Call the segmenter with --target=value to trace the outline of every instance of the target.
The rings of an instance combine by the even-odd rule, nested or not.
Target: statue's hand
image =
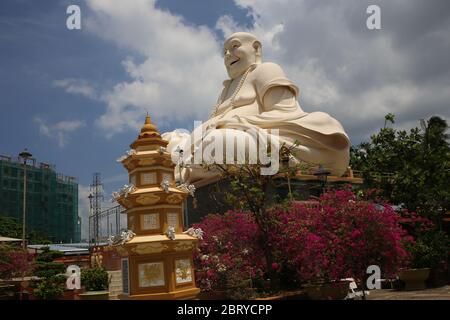
[[[178,147],[182,148],[187,140],[189,139],[190,135],[189,133],[184,132],[181,130],[175,130],[175,131],[163,133],[162,138],[167,141],[168,141],[167,151],[172,154],[177,148]]]

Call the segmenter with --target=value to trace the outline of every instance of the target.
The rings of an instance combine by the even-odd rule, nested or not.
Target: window
[[[190,259],[180,259],[175,261],[176,284],[182,284],[192,282],[192,270],[191,263]]]
[[[167,216],[167,222],[168,226],[173,226],[176,230],[179,226],[179,214],[177,213],[168,213]]]
[[[146,214],[141,216],[141,225],[142,230],[150,230],[159,229],[160,227],[159,213],[152,213],[150,214]]]
[[[152,262],[150,263],[144,263],[138,265],[139,287],[143,288],[150,287],[156,287],[165,285],[164,269],[164,262]]]
[[[154,172],[148,172],[146,173],[142,173],[141,176],[141,184],[144,185],[151,184],[155,184],[157,183],[156,178],[156,173]]]

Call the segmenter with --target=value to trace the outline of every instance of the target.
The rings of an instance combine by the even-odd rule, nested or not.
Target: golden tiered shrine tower
[[[163,139],[148,115],[137,139],[130,145],[131,149],[127,154],[119,160],[128,171],[130,184],[114,195],[117,201],[126,209],[128,229],[134,233],[127,239],[122,239],[122,244],[114,246],[122,258],[123,295],[119,295],[119,299],[187,299],[194,298],[200,291],[195,286],[193,262],[193,250],[198,242],[196,237],[183,233],[183,207],[184,201],[189,194],[188,190],[176,186],[174,178],[174,166],[171,156],[165,149],[168,143]]]

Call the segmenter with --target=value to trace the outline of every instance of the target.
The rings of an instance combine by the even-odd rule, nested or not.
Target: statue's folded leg
[[[332,175],[340,176],[346,172],[349,161],[349,153],[347,149],[337,150],[327,149],[323,148],[319,148],[308,146],[298,145],[293,152],[293,156],[297,159],[301,161],[317,165],[322,165],[326,168],[330,170]]]
[[[189,167],[182,172],[183,179],[193,182],[200,180],[207,179],[220,175],[220,171],[216,169],[210,168],[207,171],[203,165],[212,164],[234,164],[257,163],[257,156],[258,152],[257,148],[257,144],[254,136],[244,131],[224,128],[225,129],[216,129],[207,133],[203,139],[195,141],[193,148],[195,150],[193,155],[187,159],[187,163],[189,163]]]
[[[206,170],[200,165],[190,165],[190,166],[182,169],[181,172],[182,181],[188,183],[194,183],[204,180],[214,179],[220,175],[220,172],[216,169],[212,169]]]
[[[221,128],[213,130],[207,133],[205,137],[194,142],[191,149],[187,144],[191,142],[187,135],[175,135],[171,140],[171,147],[169,151],[174,152],[175,146],[181,146],[185,153],[184,157],[186,166],[180,171],[179,166],[175,170],[176,180],[180,180],[180,173],[183,181],[193,183],[202,180],[211,179],[220,175],[220,172],[211,168],[207,171],[203,165],[209,163],[230,164],[257,163],[259,151],[257,142],[254,135],[241,130]],[[345,173],[349,160],[348,148],[338,149],[325,148],[318,145],[297,145],[293,151],[293,155],[297,160],[315,165],[321,165],[330,170],[332,175],[340,176]],[[195,150],[193,154],[189,154],[189,150]]]

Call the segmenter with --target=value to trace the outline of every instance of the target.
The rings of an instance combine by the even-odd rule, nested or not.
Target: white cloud
[[[233,17],[229,15],[224,15],[219,18],[216,24],[216,28],[222,31],[225,36],[225,37],[239,31],[243,31],[236,21],[234,21]]]
[[[67,144],[68,140],[68,135],[81,128],[86,125],[84,121],[77,120],[65,121],[61,121],[54,124],[49,124],[45,121],[39,117],[35,117],[34,122],[38,124],[39,128],[39,133],[42,135],[52,139],[56,139],[59,147],[63,148]]]
[[[300,89],[300,98],[307,97],[309,104],[313,107],[321,106],[327,104],[333,104],[339,101],[338,87],[329,79],[324,71],[318,63],[317,59],[311,58],[302,65],[294,65],[289,69],[289,73],[297,78],[299,83],[303,83]]]
[[[226,75],[222,60],[220,46],[214,35],[214,32],[206,27],[189,25],[179,16],[157,9],[154,1],[140,0],[131,1],[113,0],[86,0],[92,14],[86,21],[86,29],[105,39],[134,52],[138,58],[127,57],[122,62],[124,69],[132,80],[119,83],[102,96],[107,104],[107,111],[96,122],[109,136],[129,129],[138,130],[147,111],[157,121],[182,121],[188,117],[202,119],[207,116],[215,103]]]
[[[97,95],[95,90],[93,86],[87,81],[83,79],[66,78],[68,79],[53,80],[53,86],[62,88],[68,93],[81,95],[92,99],[96,99]]]
[[[243,31],[252,33],[258,37],[260,41],[265,45],[263,47],[270,46],[271,50],[279,50],[281,49],[277,40],[277,35],[284,31],[284,26],[282,22],[276,23],[270,26],[270,29],[265,29],[259,22],[255,21],[254,25],[250,28],[247,28],[239,25],[232,17],[228,15],[224,15],[219,18],[217,22],[215,28],[221,30],[225,38],[229,36],[233,33]],[[258,15],[250,11],[250,15],[255,17],[260,18]]]

